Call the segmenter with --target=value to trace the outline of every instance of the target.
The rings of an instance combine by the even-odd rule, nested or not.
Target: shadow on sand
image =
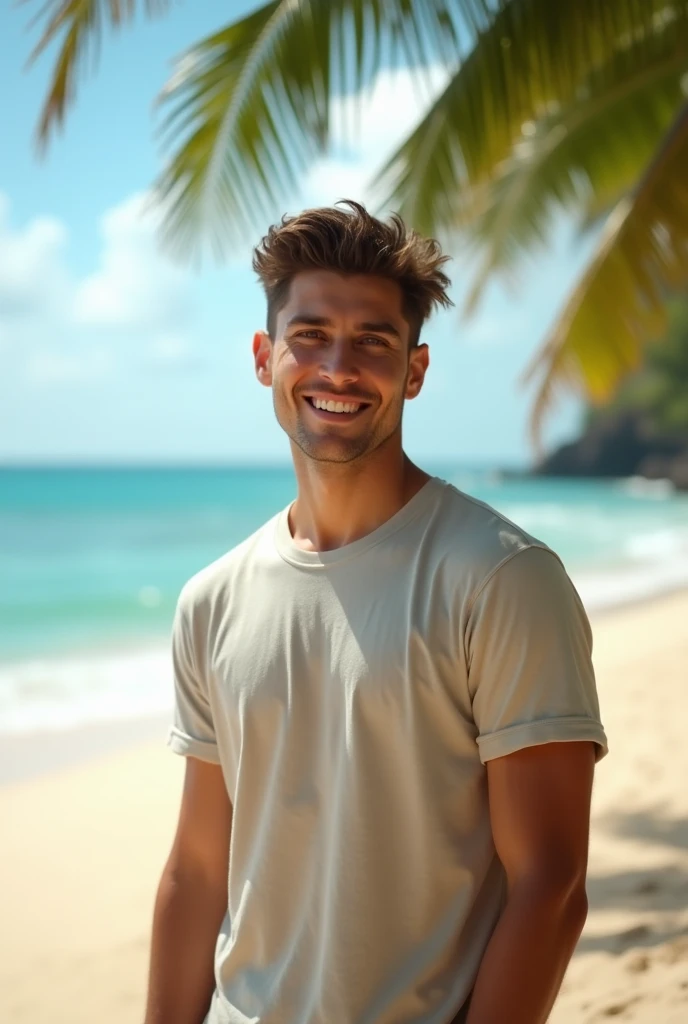
[[[688,926],[676,927],[675,914],[688,908],[688,867],[685,856],[688,852],[688,819],[673,817],[660,808],[653,811],[639,811],[627,814],[616,813],[597,820],[595,828],[621,838],[626,838],[664,849],[667,858],[662,866],[588,876],[588,893],[590,910],[619,908],[638,912],[639,924],[625,931],[598,935],[583,935],[578,946],[578,952],[604,951],[619,954],[631,948],[651,948],[668,942],[679,958],[688,958]],[[656,919],[652,926],[646,923],[648,916]]]

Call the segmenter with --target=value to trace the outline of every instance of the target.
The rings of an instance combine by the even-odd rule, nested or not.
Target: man
[[[273,227],[255,251],[253,263],[267,294],[267,332],[257,332],[252,345],[258,381],[272,390],[275,413],[290,442],[298,487],[295,503],[188,583],[180,596],[173,636],[176,710],[168,744],[188,759],[177,834],[160,883],[154,918],[146,1024],[540,1024],[547,1019],[586,916],[585,878],[594,762],[606,752],[591,661],[591,632],[578,596],[555,553],[495,512],[414,465],[402,451],[402,406],[421,392],[429,359],[419,331],[435,305],[449,305],[438,243],[407,232],[399,218],[382,224],[353,201],[309,211]]]

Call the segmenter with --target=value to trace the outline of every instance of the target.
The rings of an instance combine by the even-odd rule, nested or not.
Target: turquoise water
[[[293,490],[292,470],[237,470],[117,469],[71,470],[0,471],[0,659],[89,648],[113,640],[135,639],[166,632],[178,593],[186,578],[253,531],[262,522],[288,501]]]
[[[292,469],[242,468],[157,469],[0,469],[0,729],[71,722],[76,718],[149,710],[168,702],[166,644],[177,595],[185,579],[248,535],[294,496]],[[636,480],[613,482],[504,479],[495,473],[436,467],[429,468],[474,496],[487,502],[559,551],[588,604],[593,606],[688,581],[688,496],[676,496],[664,484],[648,485]]]

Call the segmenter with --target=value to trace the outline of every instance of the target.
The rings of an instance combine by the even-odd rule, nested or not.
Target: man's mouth
[[[306,401],[311,408],[319,417],[334,421],[338,419],[344,421],[351,420],[369,407],[370,403],[350,398],[318,397],[314,396],[304,396]]]

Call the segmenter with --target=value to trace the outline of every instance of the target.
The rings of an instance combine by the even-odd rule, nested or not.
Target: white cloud
[[[304,183],[303,194],[309,204],[329,204],[340,198],[355,198],[371,204],[375,198],[367,187],[375,174],[420,119],[432,101],[446,85],[448,73],[444,67],[430,67],[422,78],[407,68],[381,71],[370,89],[358,96],[348,96],[335,99],[330,106],[331,123],[334,127],[333,156],[317,161]]]
[[[12,326],[49,315],[61,314],[71,286],[63,261],[67,237],[66,228],[59,220],[49,217],[35,217],[23,230],[14,230],[9,223],[9,201],[0,192],[0,326],[9,336]]]
[[[132,354],[132,346],[151,352],[154,361],[179,366],[190,357],[184,331],[192,321],[191,276],[160,254],[156,234],[159,212],[146,212],[146,195],[134,195],[106,212],[101,221],[102,244],[96,272],[79,279],[69,272],[67,260],[68,233],[64,224],[54,217],[37,216],[19,227],[10,225],[8,199],[0,193],[0,351],[5,372],[13,365],[34,385],[61,385],[91,381],[113,370],[116,352]]]
[[[307,205],[328,205],[342,198],[350,198],[365,202],[369,201],[366,188],[374,171],[372,164],[366,165],[356,161],[345,161],[332,158],[319,162],[309,173],[304,191]]]
[[[104,215],[101,221],[101,232],[104,240],[99,270],[78,284],[74,297],[74,322],[95,326],[111,326],[152,330],[166,330],[188,319],[190,314],[189,275],[166,259],[159,250],[157,236],[161,213],[147,207],[147,196],[141,194],[130,197]]]

